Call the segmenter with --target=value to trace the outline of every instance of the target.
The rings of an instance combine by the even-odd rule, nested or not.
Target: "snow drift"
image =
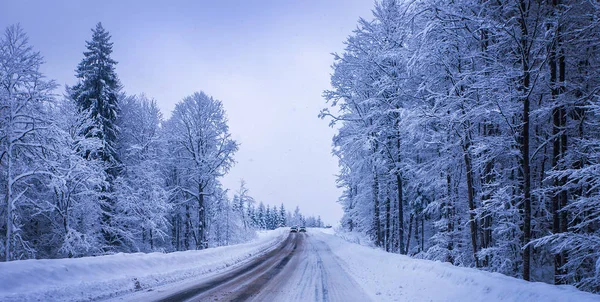
[[[575,302],[600,301],[600,296],[580,291],[575,287],[567,285],[558,286],[537,282],[529,282],[496,273],[492,273],[469,268],[456,267],[448,263],[411,258],[407,256],[389,253],[376,249],[348,242],[341,237],[353,237],[343,233],[332,235],[332,230],[326,230],[329,234],[316,232],[312,232],[320,240],[327,244],[342,266],[374,301],[484,301],[488,302],[499,301],[541,301],[548,302],[552,301],[561,302],[571,301]]]
[[[38,260],[28,260],[0,263],[0,301],[28,301],[32,300],[47,301],[68,301],[89,300],[112,297],[130,292],[150,289],[154,287],[196,277],[204,277],[245,261],[259,254],[270,251],[287,237],[287,229],[280,229],[259,234],[258,238],[248,243],[196,251],[190,251],[167,253],[150,253],[118,254],[105,256],[70,259]]]

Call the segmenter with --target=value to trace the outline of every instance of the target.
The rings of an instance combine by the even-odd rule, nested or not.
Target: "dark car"
[[[306,227],[305,226],[301,226],[299,230],[299,232],[306,232]]]
[[[290,232],[294,233],[298,232],[298,228],[296,226],[292,226],[290,230]]]

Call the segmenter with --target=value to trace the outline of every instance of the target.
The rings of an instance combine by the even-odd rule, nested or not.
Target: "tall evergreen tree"
[[[116,124],[119,113],[119,93],[122,87],[115,71],[116,61],[111,58],[113,44],[109,33],[98,23],[92,31],[92,41],[86,41],[87,51],[84,52],[84,57],[76,69],[76,76],[79,81],[75,86],[66,89],[70,96],[76,103],[81,111],[89,110],[93,122],[89,128],[83,130],[85,137],[97,137],[101,142],[101,148],[96,151],[86,150],[85,156],[90,159],[100,159],[104,164],[104,169],[107,175],[106,184],[102,189],[100,200],[104,214],[102,221],[102,230],[107,246],[118,246],[123,244],[119,229],[114,224],[112,217],[116,208],[116,199],[112,197],[114,190],[114,183],[119,173],[120,167],[120,161],[117,154],[117,144],[118,128]]]
[[[280,227],[287,226],[286,215],[286,211],[284,206],[283,203],[281,203],[279,213],[279,223],[278,227]]]
[[[100,131],[92,133],[92,128],[86,129],[84,134],[98,136],[103,142],[103,147],[99,154],[95,155],[101,158],[107,165],[107,172],[114,178],[118,173],[119,161],[116,150],[116,145],[118,130],[116,123],[119,113],[119,93],[121,89],[121,85],[115,70],[116,61],[111,58],[113,44],[110,40],[111,36],[99,22],[92,31],[92,41],[86,41],[87,51],[84,52],[84,57],[76,69],[76,76],[79,82],[69,90],[70,94],[81,110],[91,110],[91,115]]]

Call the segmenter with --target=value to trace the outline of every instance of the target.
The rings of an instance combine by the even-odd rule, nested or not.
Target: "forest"
[[[330,89],[323,93],[328,105],[319,115],[336,129],[332,151],[339,161],[338,185],[344,190],[339,200],[344,210],[343,229],[368,235],[374,245],[386,251],[504,274],[526,280],[573,285],[585,291],[600,293],[600,4],[597,0],[491,1],[469,0],[452,1],[424,0],[407,1],[383,0],[375,4],[372,18],[359,20],[356,30],[346,40],[344,53],[335,54]]]
[[[74,85],[57,92],[59,86],[40,72],[44,59],[28,42],[27,35],[19,25],[8,26],[0,40],[0,249],[1,261],[92,256],[125,252],[166,252],[200,249],[243,242],[254,238],[256,231],[290,225],[323,226],[320,217],[304,217],[297,206],[294,212],[287,211],[282,204],[278,207],[255,201],[243,180],[231,197],[218,180],[235,164],[234,156],[239,147],[229,131],[227,117],[222,102],[202,92],[194,92],[179,101],[168,119],[164,119],[155,100],[144,95],[126,95],[116,72],[117,61],[111,57],[113,46],[109,32],[99,22],[93,30],[91,39],[85,43],[86,50],[73,78]]]

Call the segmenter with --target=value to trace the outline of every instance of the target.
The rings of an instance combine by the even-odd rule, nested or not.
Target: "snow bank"
[[[317,232],[313,232],[316,238],[326,243],[339,261],[341,266],[348,272],[374,301],[484,301],[488,302],[499,301],[572,301],[583,302],[600,301],[600,296],[580,291],[573,286],[557,286],[536,282],[528,282],[496,273],[486,272],[474,269],[457,267],[447,263],[416,259],[407,256],[387,253],[381,250],[371,248],[348,242],[337,236]]]
[[[321,230],[321,232],[330,234],[341,238],[348,242],[360,245],[374,248],[375,246],[369,236],[363,233],[355,232],[345,232],[338,228],[333,228],[328,231]]]
[[[0,301],[73,301],[106,298],[138,290],[146,290],[150,288],[190,278],[212,274],[234,265],[239,264],[255,255],[267,252],[275,247],[287,237],[289,231],[283,227],[274,231],[262,233],[254,240],[248,243],[231,246],[213,248],[200,251],[175,252],[166,254],[160,253],[149,253],[119,254],[113,255],[72,259],[40,260],[28,260],[0,263]]]
[[[309,231],[317,230],[323,233],[333,235],[337,232],[336,231],[334,228],[309,228]]]

